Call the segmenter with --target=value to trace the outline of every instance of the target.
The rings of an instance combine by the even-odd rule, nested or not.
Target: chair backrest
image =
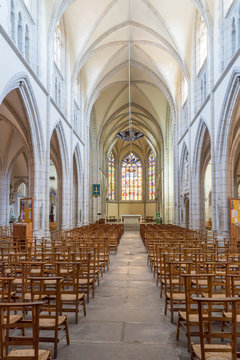
[[[188,322],[190,314],[197,314],[198,310],[196,306],[196,302],[194,298],[194,296],[196,297],[200,296],[204,293],[207,297],[211,297],[212,295],[212,288],[213,280],[215,275],[213,274],[184,274],[185,291],[186,313],[186,318]]]
[[[61,292],[61,294],[71,294],[75,293],[77,295],[79,292],[79,279],[80,275],[82,272],[82,264],[79,262],[57,262],[56,265],[57,272],[57,276],[62,277]]]
[[[55,319],[55,327],[57,331],[58,325],[58,318],[60,314],[61,308],[61,286],[63,278],[61,277],[29,277],[31,285],[31,301],[35,301],[39,299],[43,299],[43,302],[41,309],[41,313],[40,317],[45,317],[43,318],[50,317]],[[44,301],[45,299],[48,301]]]
[[[6,360],[8,359],[8,346],[21,346],[21,348],[24,346],[31,346],[32,349],[34,349],[34,353],[33,357],[27,359],[34,360],[38,360],[39,340],[39,319],[40,309],[43,302],[29,302],[27,303],[0,303],[0,358]],[[16,335],[18,336],[10,335],[9,334],[10,329],[16,328],[16,324],[10,322],[10,315],[12,311],[17,312],[31,312],[32,314],[31,318],[27,322],[23,321],[17,324],[17,329],[25,329],[27,328],[32,330],[32,335],[28,332],[27,336],[18,334]],[[24,359],[24,355],[23,357],[18,359]],[[22,334],[25,332],[22,330]]]
[[[198,304],[199,326],[200,336],[201,356],[201,360],[206,360],[206,353],[213,352],[221,353],[221,351],[231,353],[231,360],[237,360],[237,304],[239,304],[240,300],[239,298],[230,297],[222,298],[208,298],[198,297],[194,299]],[[205,346],[206,339],[209,343],[213,343],[212,339],[230,339],[231,343],[227,342],[230,346],[226,346],[223,350],[221,347],[215,347],[210,348]],[[212,305],[216,305],[217,303],[232,309],[232,310],[228,318],[224,317],[221,309],[216,314],[216,308]],[[230,325],[227,331],[222,332],[222,323],[227,321]],[[216,327],[217,324],[221,326]],[[213,324],[214,322],[214,326],[210,326]]]
[[[12,291],[12,287],[14,279],[13,277],[1,277],[0,280],[0,302],[10,302],[11,298]]]

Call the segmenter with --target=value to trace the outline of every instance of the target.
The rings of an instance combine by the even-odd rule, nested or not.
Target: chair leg
[[[59,340],[55,338],[54,343],[54,359],[58,358],[57,357],[57,349],[58,341],[56,340]]]
[[[168,302],[167,298],[165,298],[165,315],[167,315],[167,308]]]
[[[174,316],[173,305],[172,301],[170,301],[171,311],[171,322],[172,324],[174,320]]]
[[[68,320],[66,317],[65,329],[66,335],[66,339],[67,345],[70,345],[70,340],[69,331],[68,324]]]
[[[83,297],[83,306],[84,316],[86,316],[86,307],[85,298],[85,294]]]
[[[178,312],[178,320],[177,325],[176,336],[176,340],[179,340],[180,326],[180,315]]]
[[[78,324],[78,316],[79,310],[78,306],[78,302],[77,300],[75,311],[75,323]]]
[[[88,285],[87,290],[87,303],[89,303],[89,295],[90,289]]]

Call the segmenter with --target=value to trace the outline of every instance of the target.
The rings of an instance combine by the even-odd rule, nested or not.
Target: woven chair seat
[[[205,351],[206,349],[205,356],[206,360],[232,360],[231,347],[229,344],[224,345],[222,344],[205,344]],[[193,344],[192,347],[194,351],[196,356],[200,359],[201,359],[201,346],[198,344]],[[222,349],[224,351],[229,350],[229,352],[221,352]],[[211,352],[207,352],[208,349],[212,351]],[[214,351],[215,349],[216,351],[216,352]]]
[[[18,357],[24,359],[32,358],[34,355],[34,350],[32,349],[22,349],[16,350],[12,349],[8,355],[8,359],[11,360],[11,358],[14,359]],[[39,350],[38,353],[38,360],[45,360],[49,359],[50,353],[50,351],[46,350]]]

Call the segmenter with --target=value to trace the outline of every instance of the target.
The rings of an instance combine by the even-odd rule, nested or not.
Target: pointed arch
[[[228,84],[228,85],[220,116],[221,121],[219,126],[217,135],[218,143],[216,154],[217,162],[221,163],[225,161],[226,154],[228,153],[228,149],[230,145],[230,141],[233,136],[234,128],[231,120],[232,120],[236,111],[236,104],[239,103],[237,99],[240,99],[240,67],[237,67],[233,72]]]
[[[210,132],[207,125],[206,126],[206,122],[202,120],[200,120],[196,137],[195,148],[194,147],[192,170],[193,168],[193,176],[195,179],[198,178],[200,169],[201,167],[201,162],[203,146],[206,145],[203,141],[207,139],[206,138],[209,134],[209,140],[210,138]],[[211,151],[210,147],[208,150]]]
[[[3,89],[2,93],[0,95],[0,105],[6,96],[13,90],[18,89],[20,92],[25,108],[27,115],[30,134],[31,139],[30,144],[32,150],[35,158],[39,160],[41,164],[43,162],[43,158],[44,140],[42,128],[40,115],[37,103],[34,92],[28,77],[26,73],[16,73],[8,82]]]
[[[59,146],[60,155],[62,166],[62,173],[63,177],[68,175],[69,173],[69,160],[68,151],[65,134],[64,131],[61,120],[59,121],[53,129],[51,134],[50,139],[51,139],[54,132],[55,131],[56,133]]]
[[[188,148],[185,142],[184,141],[181,154],[180,165],[180,192],[184,191],[184,185],[185,177],[188,175],[184,173],[187,171],[186,170],[185,167],[186,161],[188,157],[189,153]]]
[[[206,170],[211,158],[211,141],[209,129],[204,121],[200,120],[196,138],[194,151],[193,155],[192,174],[192,188],[193,194],[195,201],[193,205],[192,211],[193,215],[192,216],[193,228],[204,229],[205,227],[205,217],[204,182]]]
[[[67,147],[66,140],[63,128],[61,121],[58,121],[51,134],[50,141],[50,157],[56,169],[57,175],[57,203],[56,214],[57,222],[59,227],[65,227],[67,223],[67,217],[70,213],[70,207],[69,211],[65,209],[71,204],[66,203],[65,200],[69,195],[70,187],[68,182],[69,174],[69,160]]]
[[[238,159],[240,131],[239,114],[240,90],[240,67],[236,67],[233,72],[226,90],[226,95],[222,107],[220,118],[221,119],[218,130],[217,137],[218,140],[216,146],[216,162],[218,165],[218,170],[220,174],[218,184],[217,182],[218,205],[218,223],[221,224],[221,230],[224,236],[229,237],[229,206],[228,199],[234,195],[234,172]]]
[[[74,224],[74,220],[73,223],[74,226],[78,226],[82,223],[83,213],[83,204],[84,184],[84,180],[83,182],[84,176],[83,172],[82,159],[79,145],[78,143],[75,147],[73,155],[73,172],[74,170],[74,161],[75,159],[75,163],[77,175],[77,185],[76,194],[75,205],[74,203],[72,208],[76,210],[76,214],[73,214],[72,218],[76,220]]]

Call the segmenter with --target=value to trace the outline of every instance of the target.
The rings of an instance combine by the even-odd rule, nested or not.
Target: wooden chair
[[[27,303],[0,303],[0,358],[3,360],[50,360],[52,359],[50,350],[39,350],[39,319],[40,309],[43,302],[29,302]],[[17,328],[21,330],[22,336],[18,333],[16,337],[15,335],[10,333],[11,329],[16,328],[16,325],[11,323],[10,316],[12,311],[16,312],[16,311],[32,313],[31,320],[23,320],[17,324]],[[26,336],[25,334],[25,329],[29,330]],[[11,350],[9,352],[7,348],[11,346]],[[15,346],[20,346],[20,349],[18,348],[15,349]],[[32,334],[33,335],[29,334],[31,329]]]
[[[31,283],[31,292],[32,302],[36,298],[38,299],[44,297],[44,301],[41,307],[41,313],[39,319],[39,327],[40,331],[49,331],[53,332],[53,336],[40,336],[39,339],[40,342],[54,342],[54,358],[58,357],[57,356],[57,346],[60,340],[59,337],[59,332],[60,330],[64,331],[66,339],[67,345],[70,345],[70,340],[68,326],[68,321],[67,316],[60,315],[61,311],[61,285],[63,278],[61,277],[51,277],[51,283],[49,283],[49,277],[30,277],[29,279]]]
[[[236,298],[207,298],[199,297],[194,299],[198,304],[199,327],[200,337],[200,344],[191,344],[191,360],[197,359],[204,360],[237,360],[237,319],[236,321],[237,314],[236,309],[240,299]],[[231,324],[230,332],[222,332],[221,323],[226,320],[222,314],[216,313],[216,309],[212,305],[217,303],[224,304],[225,307],[231,307],[232,309],[231,318],[228,319]],[[228,340],[222,343],[217,342],[213,343],[213,339],[217,339]],[[205,325],[213,325],[214,322],[214,327]],[[208,343],[205,343],[207,339]]]
[[[232,274],[227,276],[227,284],[228,292],[229,296],[235,297],[239,297],[240,293],[240,274]],[[225,327],[225,326],[229,326],[232,324],[229,324],[228,319],[231,319],[232,315],[232,309],[230,308],[228,308],[223,311],[223,315],[226,319],[226,321],[222,323],[222,331],[224,331]],[[237,314],[237,323],[239,326],[240,322],[240,307],[238,306],[236,310]],[[237,335],[240,336],[240,334]]]
[[[84,292],[79,292],[79,285],[81,269],[81,264],[77,262],[70,262],[66,263],[61,262],[57,262],[57,275],[63,274],[63,280],[61,288],[61,295],[60,299],[61,305],[61,314],[67,312],[75,312],[75,323],[78,324],[79,305],[82,307],[85,317],[86,315],[85,295]]]
[[[209,296],[207,297],[211,297],[212,293],[212,286],[214,274],[183,274],[185,286],[185,309],[178,312],[178,321],[177,326],[176,339],[179,340],[180,330],[184,332],[187,337],[188,345],[188,351],[190,351],[191,345],[191,336],[199,336],[199,329],[193,331],[194,328],[199,327],[199,321],[198,310],[196,306],[196,302],[193,297],[194,296],[196,297],[202,295],[203,292]]]
[[[89,303],[90,295],[90,291],[91,289],[92,296],[94,299],[95,289],[95,281],[94,272],[91,277],[91,273],[90,268],[91,257],[91,253],[90,253],[84,249],[79,249],[79,250],[78,254],[75,254],[74,261],[79,261],[82,265],[82,271],[80,272],[79,281],[79,289],[80,291],[84,291],[87,295],[87,303]]]
[[[8,277],[6,278],[0,278],[0,301],[1,303],[6,302],[10,303],[15,295],[15,293],[13,290],[13,284],[14,278]],[[13,324],[19,322],[22,318],[22,314],[10,314],[8,319],[9,323]],[[7,321],[6,317],[5,320],[6,321]]]
[[[166,288],[165,293],[165,316],[167,313],[168,305],[170,306],[171,322],[173,323],[174,316],[174,312],[178,311],[183,309],[185,305],[185,290],[184,286],[185,286],[183,274],[190,273],[191,269],[191,262],[173,261],[175,262],[168,262],[167,265],[168,271],[166,271],[164,275],[165,277],[165,284]]]

